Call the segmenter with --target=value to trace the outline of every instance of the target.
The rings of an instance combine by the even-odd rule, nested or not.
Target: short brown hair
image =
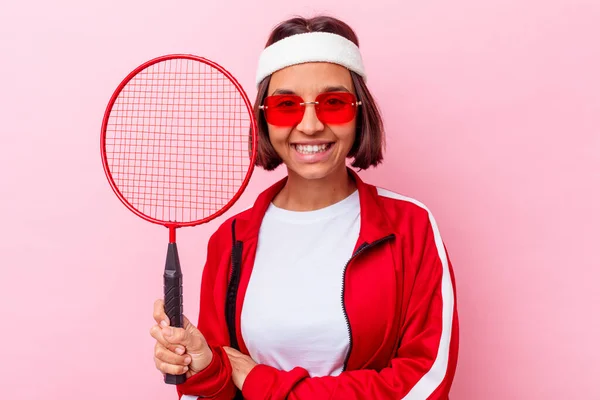
[[[356,135],[354,144],[347,157],[355,158],[351,165],[356,168],[363,169],[378,165],[383,159],[384,135],[382,118],[376,102],[369,91],[362,77],[350,70],[351,77],[355,88],[357,99],[362,102],[362,106],[358,108]],[[319,16],[308,19],[297,17],[284,21],[275,27],[267,40],[266,47],[284,38],[297,34],[311,32],[325,32],[337,34],[359,45],[358,39],[352,28],[344,22],[330,16]],[[254,105],[254,112],[258,126],[258,140],[256,165],[271,171],[281,164],[282,160],[274,149],[269,139],[267,122],[259,107],[264,102],[270,81],[270,75],[259,84],[256,99]]]

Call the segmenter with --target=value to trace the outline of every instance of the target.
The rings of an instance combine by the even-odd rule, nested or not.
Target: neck
[[[273,200],[275,206],[292,211],[310,211],[320,209],[341,201],[350,195],[356,189],[356,185],[345,167],[321,179],[306,179],[288,169],[288,179],[283,189],[277,194]]]

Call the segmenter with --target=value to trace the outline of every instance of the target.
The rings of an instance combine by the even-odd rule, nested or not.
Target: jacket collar
[[[359,235],[359,241],[362,242],[370,243],[394,233],[394,229],[390,224],[382,205],[379,200],[379,196],[375,186],[363,182],[355,171],[348,168],[349,173],[355,181],[358,189],[361,212],[361,225]],[[259,195],[248,214],[244,213],[244,218],[240,217],[236,229],[236,236],[242,241],[254,238],[258,236],[259,230],[266,211],[273,199],[285,185],[288,177],[285,177],[268,188]]]

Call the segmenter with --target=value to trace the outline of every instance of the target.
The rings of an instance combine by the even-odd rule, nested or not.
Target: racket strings
[[[228,77],[215,68],[199,61],[184,59],[171,59],[154,64],[136,74],[123,88],[114,102],[106,128],[105,152],[113,180],[124,198],[141,213],[157,220],[184,223],[203,219],[219,211],[231,200],[242,185],[249,167],[248,137],[251,121],[242,95]]]

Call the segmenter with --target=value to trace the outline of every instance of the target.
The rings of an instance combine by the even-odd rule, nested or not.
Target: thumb
[[[189,320],[184,314],[183,317],[183,328],[187,330],[190,329],[197,329]]]
[[[169,343],[183,345],[186,349],[186,353],[201,352],[206,348],[206,342],[204,337],[200,331],[183,315],[183,328],[171,327],[167,327],[163,328],[163,336]]]

